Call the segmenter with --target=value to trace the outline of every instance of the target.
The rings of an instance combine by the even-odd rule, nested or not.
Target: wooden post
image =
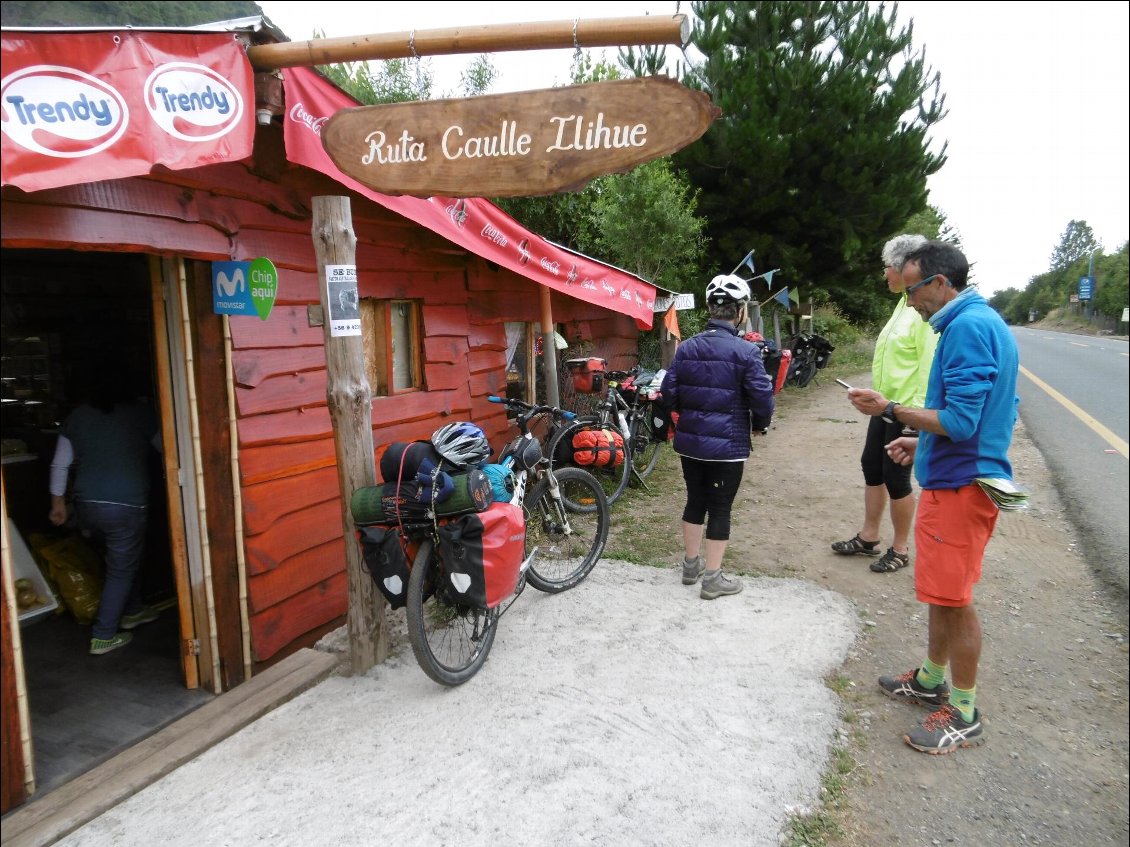
[[[678,339],[664,327],[660,329],[661,336],[660,347],[661,367],[666,369],[671,366],[678,343]]]
[[[292,67],[381,59],[563,48],[585,48],[633,45],[687,44],[690,33],[689,16],[678,14],[671,16],[656,16],[495,24],[393,33],[383,33],[249,46],[245,52],[255,71]]]
[[[560,395],[558,381],[557,354],[551,302],[551,290],[545,286],[539,286],[540,292],[541,327],[543,340],[542,349],[542,364],[545,383],[546,395],[543,403],[553,406],[560,406]]]
[[[312,233],[317,259],[317,276],[322,307],[327,375],[327,400],[332,422],[339,483],[343,511],[342,518],[348,578],[348,628],[352,674],[361,674],[386,658],[389,651],[389,630],[384,602],[364,568],[349,505],[352,494],[358,488],[375,485],[376,473],[372,426],[371,390],[365,370],[362,334],[334,334],[327,279],[327,266],[355,266],[356,237],[352,228],[349,197],[313,197],[313,220]]]

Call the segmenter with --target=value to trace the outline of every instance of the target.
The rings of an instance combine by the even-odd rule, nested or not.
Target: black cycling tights
[[[731,508],[742,479],[745,463],[741,461],[703,461],[681,456],[683,474],[687,491],[687,499],[682,518],[684,522],[696,525],[706,524],[704,538],[711,540],[728,540],[730,535],[730,524]]]

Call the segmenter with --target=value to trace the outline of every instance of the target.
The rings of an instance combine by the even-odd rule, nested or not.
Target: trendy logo
[[[179,139],[194,142],[215,140],[230,132],[238,125],[244,110],[242,98],[235,86],[217,72],[205,66],[191,63],[178,62],[161,65],[148,76],[144,88],[145,104],[152,118],[163,131]]]
[[[72,68],[50,65],[39,65],[22,69],[0,80],[0,128],[13,142],[31,151],[58,158],[78,158],[98,153],[116,142],[125,131],[129,118],[127,103],[119,92],[101,80]]]

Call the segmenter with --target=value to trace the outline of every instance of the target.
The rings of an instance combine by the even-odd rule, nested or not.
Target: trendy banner
[[[255,127],[253,74],[241,45],[231,33],[172,33],[119,31],[79,33],[3,33],[2,40],[3,77],[0,81],[0,146],[3,182],[31,191],[149,173],[156,164],[176,170],[250,157]]]
[[[283,119],[287,160],[323,173],[353,191],[425,227],[481,257],[564,294],[633,317],[641,328],[650,328],[654,319],[655,287],[637,277],[551,243],[522,227],[519,223],[484,198],[472,198],[388,196],[372,190],[339,171],[322,144],[321,129],[338,110],[357,107],[357,102],[307,68],[291,68],[282,70],[287,111]]]

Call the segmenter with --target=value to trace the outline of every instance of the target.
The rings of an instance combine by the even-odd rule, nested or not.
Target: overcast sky
[[[925,47],[927,62],[940,73],[949,114],[933,131],[935,145],[948,140],[947,165],[929,180],[930,203],[942,210],[960,234],[982,292],[1025,286],[1031,277],[1048,270],[1049,258],[1071,219],[1087,221],[1108,253],[1130,238],[1130,86],[1126,42],[1130,21],[1128,2],[1043,3],[1029,6],[1000,2],[936,2],[905,0],[897,5],[900,23],[914,21],[915,44]],[[477,24],[598,18],[689,13],[689,4],[672,2],[547,2],[516,4],[425,2],[325,2],[260,1],[266,16],[293,40],[306,40],[319,28],[329,37],[443,28]],[[568,82],[572,50],[492,54],[501,77],[490,90],[495,93],[548,87]],[[436,93],[455,92],[470,56],[431,57]],[[614,62],[616,49],[604,51]]]

